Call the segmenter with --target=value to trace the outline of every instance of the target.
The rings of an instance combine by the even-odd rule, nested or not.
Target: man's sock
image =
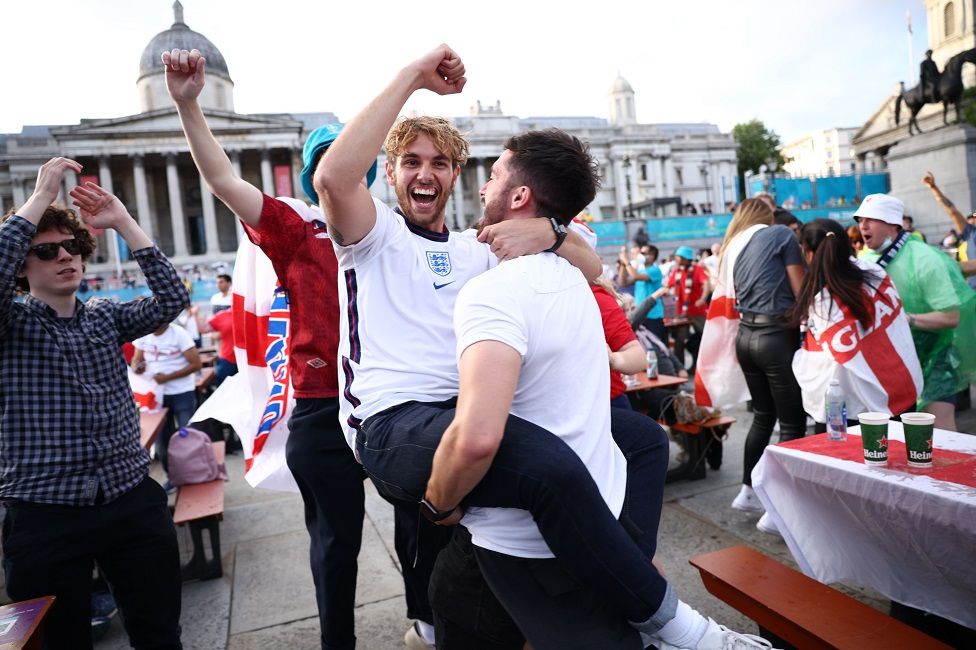
[[[694,609],[682,601],[679,600],[674,617],[655,634],[662,640],[672,645],[682,648],[695,648],[704,635],[710,622]]]
[[[435,645],[435,631],[433,625],[432,625],[421,620],[416,621],[418,631],[423,640],[428,644],[432,646]]]

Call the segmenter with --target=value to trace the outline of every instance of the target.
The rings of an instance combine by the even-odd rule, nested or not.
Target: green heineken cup
[[[868,465],[879,466],[888,466],[888,425],[891,415],[884,413],[866,412],[858,414],[862,441],[864,462]]]
[[[932,441],[935,416],[928,413],[914,412],[901,415],[907,452],[907,461],[909,466],[926,468],[932,466]]]

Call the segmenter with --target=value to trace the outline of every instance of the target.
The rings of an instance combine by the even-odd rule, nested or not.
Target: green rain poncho
[[[960,316],[959,326],[953,329],[932,330],[912,329],[913,339],[923,372],[924,388],[918,403],[919,409],[931,402],[944,399],[960,391],[976,380],[976,294],[964,280],[958,264],[941,251],[911,237],[885,268],[900,295],[907,313],[916,314],[938,311],[959,310]],[[876,261],[878,256],[874,254],[864,257],[870,261]]]

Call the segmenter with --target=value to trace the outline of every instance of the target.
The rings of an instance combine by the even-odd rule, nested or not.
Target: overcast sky
[[[641,122],[708,121],[727,131],[737,123],[758,117],[787,141],[819,128],[862,125],[901,80],[909,81],[909,53],[905,11],[912,13],[914,74],[928,42],[923,0],[700,0],[696,2],[613,0],[562,3],[509,0],[412,3],[383,0],[183,0],[186,25],[209,38],[225,56],[235,87],[235,109],[243,113],[332,111],[344,122],[368,102],[402,65],[443,41],[455,48],[466,63],[469,81],[462,95],[448,98],[419,93],[406,109],[450,116],[466,116],[473,104],[499,101],[505,114],[520,116],[608,116],[607,92],[619,72],[635,89],[638,118]],[[6,64],[0,76],[0,132],[19,133],[24,124],[77,124],[81,118],[111,118],[139,112],[135,84],[140,56],[150,39],[173,23],[172,0],[4,0],[0,5]]]

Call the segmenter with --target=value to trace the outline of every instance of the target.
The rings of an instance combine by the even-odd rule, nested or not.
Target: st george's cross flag
[[[287,422],[294,403],[288,363],[290,320],[286,293],[280,286],[271,262],[263,252],[246,237],[242,237],[235,264],[233,290],[234,344],[239,373],[225,379],[190,419],[195,422],[211,418],[230,424],[241,438],[245,459],[245,478],[250,485],[268,489],[297,492],[298,487],[286,464],[285,450],[288,434]]]
[[[734,265],[738,256],[757,231],[768,226],[759,224],[750,227],[733,238],[722,253],[715,287],[706,317],[706,321],[699,350],[695,378],[695,400],[699,405],[720,408],[727,408],[750,399],[750,394],[743,373],[736,357],[735,342],[740,322],[740,316],[735,304],[734,279]]]
[[[856,264],[866,272],[865,300],[871,307],[872,319],[867,328],[858,322],[848,308],[833,298],[826,287],[816,298],[807,319],[808,329],[801,349],[795,353],[792,365],[794,373],[802,391],[804,408],[817,422],[825,422],[824,396],[831,379],[838,379],[844,395],[848,419],[856,419],[859,412],[882,412],[896,415],[913,409],[923,388],[923,375],[908,321],[904,313],[902,302],[889,276],[877,265],[857,259]]]

